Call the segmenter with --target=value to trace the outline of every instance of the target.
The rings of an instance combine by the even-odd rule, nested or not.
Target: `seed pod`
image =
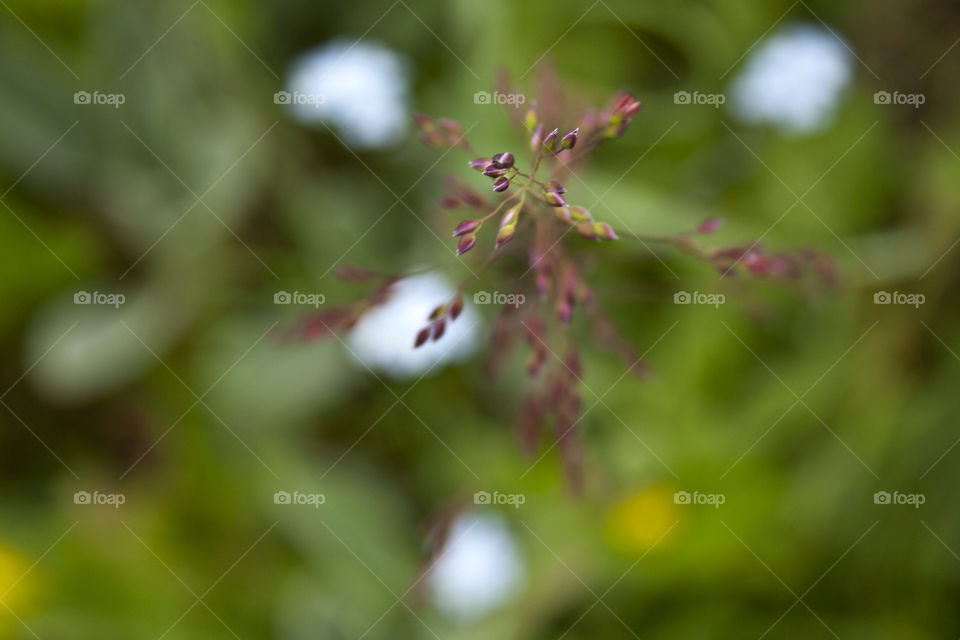
[[[544,198],[547,204],[554,207],[562,207],[566,205],[566,201],[564,199],[559,193],[553,192],[544,192]]]
[[[469,164],[470,167],[478,171],[483,171],[491,162],[491,158],[477,158],[470,161]]]
[[[483,197],[474,191],[466,190],[459,194],[460,198],[468,205],[474,207],[483,207],[486,203]]]
[[[429,338],[431,334],[431,327],[426,327],[418,332],[414,344],[414,348],[418,348],[424,344]]]
[[[580,222],[585,221],[592,222],[592,217],[588,210],[583,207],[579,206],[570,206],[570,214],[573,220]]]
[[[514,165],[515,159],[514,155],[509,152],[503,152],[492,157],[492,162],[500,168],[510,168]]]
[[[421,133],[420,138],[422,142],[429,146],[436,147],[442,147],[447,145],[447,139],[440,131],[425,131]]]
[[[483,175],[489,177],[499,177],[504,175],[507,171],[506,169],[498,167],[494,163],[490,163],[483,171]]]
[[[440,205],[445,208],[455,208],[461,204],[460,200],[455,196],[451,195],[447,195],[440,199],[439,202]]]
[[[516,225],[521,207],[522,205],[518,204],[506,211],[503,215],[500,222],[500,228],[507,226]]]
[[[508,242],[514,237],[516,230],[516,224],[508,225],[500,228],[497,234],[495,248],[500,248]]]
[[[446,329],[446,321],[442,318],[433,323],[432,328],[432,340],[435,341],[439,340],[444,334]]]
[[[574,222],[572,218],[570,208],[566,207],[559,207],[554,209],[555,214],[557,218],[569,224]]]
[[[625,107],[623,111],[624,115],[628,118],[632,118],[642,107],[641,102],[635,100]]]
[[[531,150],[535,152],[539,150],[542,144],[543,128],[542,124],[538,124],[534,130],[531,136],[530,142],[530,146]]]
[[[538,118],[536,101],[533,101],[526,114],[524,120],[524,124],[528,131],[533,131],[538,125]]]
[[[458,241],[456,255],[459,256],[473,248],[476,243],[477,238],[476,233],[471,232],[461,236]]]
[[[550,282],[550,276],[544,271],[539,271],[536,277],[536,287],[542,301],[545,300],[549,294]]]
[[[609,224],[603,222],[599,222],[593,224],[593,230],[597,237],[604,240],[617,240],[618,236]]]
[[[469,219],[461,222],[457,225],[453,231],[453,237],[458,237],[475,230],[481,225],[477,220]]]
[[[510,185],[510,181],[507,177],[503,176],[498,178],[493,184],[493,190],[496,192],[502,192],[506,190]]]
[[[597,240],[597,237],[592,225],[587,222],[580,222],[576,224],[575,229],[583,238],[590,240]]]
[[[527,365],[527,369],[528,375],[532,378],[536,377],[546,360],[546,352],[543,350],[538,348],[531,352],[528,358]]]
[[[463,127],[456,121],[446,118],[442,118],[436,122],[442,129],[455,138],[458,138],[462,136],[464,132]]]
[[[430,117],[421,113],[414,113],[412,117],[413,117],[418,128],[424,132],[434,132],[437,128],[437,123]]]
[[[462,312],[464,307],[463,297],[459,295],[450,303],[449,310],[449,316],[452,321],[457,319]]]
[[[543,142],[543,149],[549,152],[556,150],[559,134],[558,129],[554,128],[546,137]]]
[[[572,149],[575,145],[577,141],[579,132],[579,128],[574,128],[576,129],[570,131],[563,136],[560,142],[560,149]]]

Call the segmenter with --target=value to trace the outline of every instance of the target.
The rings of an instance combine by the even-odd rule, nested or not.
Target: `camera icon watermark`
[[[886,291],[879,291],[874,293],[873,302],[878,305],[907,305],[916,308],[925,303],[925,295],[918,293],[905,293],[897,291],[890,292]]]
[[[325,295],[316,293],[307,293],[296,291],[292,292],[282,291],[276,291],[273,298],[274,304],[283,305],[298,305],[311,306],[317,308],[325,303]]]
[[[706,105],[713,106],[716,110],[727,101],[724,93],[702,93],[698,91],[690,92],[681,90],[675,93],[673,99],[674,103],[678,105]]]
[[[522,93],[502,93],[498,91],[490,92],[481,90],[474,93],[474,103],[480,105],[488,105],[492,104],[501,105],[508,105],[517,107],[526,103],[526,95]]]
[[[104,305],[113,306],[116,308],[125,303],[125,295],[118,293],[105,293],[97,291],[92,292],[82,291],[74,292],[73,301],[75,305]]]
[[[274,94],[273,100],[275,104],[282,105],[308,105],[318,109],[325,103],[325,96],[321,94],[311,93],[306,93],[298,91],[291,92],[285,91],[279,91]]]
[[[525,303],[525,297],[523,294],[509,293],[502,293],[498,291],[491,292],[485,291],[479,291],[474,294],[473,302],[477,305],[488,305],[492,304],[518,307]]]
[[[674,503],[680,505],[709,505],[718,508],[726,502],[725,494],[720,493],[712,494],[702,493],[698,491],[691,492],[683,491],[679,491],[674,494]]]
[[[907,494],[896,491],[891,492],[883,491],[879,491],[873,494],[873,503],[879,505],[910,505],[917,509],[926,502],[925,494],[920,493],[916,494]]]
[[[925,94],[921,93],[902,93],[898,91],[889,92],[887,91],[877,91],[874,95],[873,100],[876,105],[908,105],[916,108],[925,103]]]
[[[526,499],[525,494],[508,494],[495,491],[492,493],[480,490],[474,494],[474,504],[479,505],[508,505],[516,508],[525,503]]]
[[[325,494],[317,493],[305,493],[298,491],[289,492],[281,490],[274,493],[273,500],[274,504],[281,505],[307,505],[317,508],[326,502]]]
[[[124,494],[120,493],[102,493],[98,491],[89,492],[81,490],[74,493],[73,498],[74,504],[81,505],[107,505],[112,506],[117,509],[126,502],[126,498]]]
[[[125,94],[119,93],[102,93],[98,91],[89,92],[87,91],[79,91],[73,94],[73,103],[79,105],[109,105],[118,108],[126,102],[126,98]]]
[[[682,291],[676,291],[673,296],[674,304],[683,305],[708,305],[716,308],[725,303],[725,298],[724,294],[709,294],[696,291],[692,292]]]

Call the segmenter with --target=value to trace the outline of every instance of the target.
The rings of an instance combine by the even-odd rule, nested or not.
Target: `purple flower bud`
[[[456,226],[453,232],[453,237],[458,237],[475,230],[480,226],[479,222],[477,220],[469,219],[463,221]]]
[[[503,176],[498,178],[493,184],[493,190],[496,192],[502,192],[508,189],[510,181],[507,177]]]
[[[538,124],[534,130],[531,136],[530,143],[530,147],[532,151],[536,152],[540,147],[542,142],[543,130],[543,124]]]
[[[458,257],[473,248],[476,243],[477,237],[475,233],[467,233],[459,238],[456,253]]]
[[[548,191],[554,192],[560,194],[566,193],[566,190],[564,186],[555,180],[551,180],[548,184]]]
[[[559,193],[553,192],[545,192],[544,197],[545,201],[551,206],[558,207],[562,207],[566,205],[566,201],[564,199]]]
[[[492,163],[499,168],[509,168],[513,166],[515,161],[515,158],[511,152],[504,152],[494,155],[491,159]]]
[[[419,331],[415,339],[414,348],[418,348],[424,344],[429,338],[431,333],[431,328],[427,327]]]
[[[552,152],[556,148],[559,135],[558,129],[554,128],[546,137],[543,142],[543,147],[545,151]]]
[[[460,205],[460,201],[457,197],[452,195],[447,195],[449,196],[445,196],[438,201],[440,205],[445,208],[454,208]]]
[[[641,102],[635,100],[628,105],[623,109],[624,115],[628,118],[633,117],[642,107]]]
[[[475,207],[484,207],[486,204],[484,198],[475,192],[471,191],[464,191],[460,193],[460,197],[467,205]]]
[[[578,138],[579,128],[575,128],[574,130],[570,131],[563,136],[560,142],[561,149],[572,149],[576,143]]]
[[[723,220],[715,217],[704,220],[698,227],[698,233],[709,234],[714,232],[722,226]]]
[[[506,169],[500,168],[495,165],[496,164],[491,163],[484,169],[483,174],[484,176],[493,177],[499,177],[504,175],[507,171]]]
[[[458,297],[451,302],[449,309],[449,316],[452,322],[454,320],[462,313],[464,307],[464,303],[462,297],[458,295]]]
[[[469,162],[469,166],[474,169],[478,171],[483,171],[491,162],[491,158],[477,158]]]
[[[631,94],[625,94],[619,98],[617,102],[614,106],[614,111],[620,111],[635,100]]]
[[[446,329],[446,321],[441,318],[432,325],[432,340],[435,341],[439,340],[444,334]]]
[[[505,212],[500,222],[500,228],[512,225],[516,225],[518,216],[521,206],[522,205],[516,205]]]

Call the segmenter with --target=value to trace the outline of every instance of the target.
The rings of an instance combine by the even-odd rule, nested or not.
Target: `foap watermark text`
[[[483,291],[479,291],[474,294],[474,304],[479,305],[487,305],[491,304],[500,305],[507,305],[517,307],[525,303],[525,297],[523,294],[494,292]]]
[[[285,305],[295,305],[312,306],[316,308],[325,303],[325,295],[317,293],[308,293],[296,291],[292,292],[283,291],[279,291],[274,293],[274,304]]]
[[[474,494],[474,503],[478,505],[488,505],[492,504],[499,505],[510,505],[516,508],[525,503],[526,499],[525,494],[508,494],[495,491],[492,493],[485,491],[479,491]]]
[[[474,103],[480,105],[488,105],[492,104],[499,105],[506,105],[517,106],[522,105],[526,102],[526,98],[525,94],[519,93],[503,93],[498,91],[490,92],[481,90],[474,93]]]
[[[692,292],[683,291],[679,291],[674,294],[674,303],[682,305],[708,305],[716,308],[725,303],[725,295],[717,293],[704,293],[696,291]]]
[[[275,493],[273,498],[274,504],[281,505],[308,505],[317,508],[326,502],[325,494],[319,493],[308,493],[297,491],[290,492],[281,490]]]
[[[873,500],[876,505],[908,505],[918,509],[926,501],[925,494],[920,493],[914,494],[906,494],[895,490],[894,492],[880,491],[874,493]]]
[[[925,295],[918,293],[907,293],[896,291],[891,292],[885,291],[879,291],[874,294],[874,304],[881,305],[904,305],[913,306],[917,308],[925,302]]]
[[[74,493],[73,500],[76,505],[108,505],[118,509],[123,504],[127,501],[124,494],[120,493],[104,493],[97,491],[90,492],[81,490]]]
[[[118,293],[108,293],[96,291],[92,292],[82,291],[74,292],[73,302],[78,305],[104,305],[113,306],[116,308],[125,303],[125,298],[124,294]]]
[[[725,494],[719,493],[702,493],[698,491],[691,492],[683,491],[679,491],[674,494],[674,503],[680,505],[709,505],[718,508],[726,502]]]

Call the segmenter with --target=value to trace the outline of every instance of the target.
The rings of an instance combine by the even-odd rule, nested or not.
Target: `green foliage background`
[[[0,252],[0,392],[0,600],[0,637],[17,638],[358,638],[386,611],[369,638],[474,638],[798,638],[945,638],[959,635],[956,387],[959,369],[956,288],[960,156],[956,77],[960,49],[949,50],[960,30],[960,15],[950,3],[700,1],[452,2],[115,2],[4,0],[0,9]],[[637,231],[665,233],[718,214],[728,221],[715,242],[732,245],[763,237],[767,247],[814,246],[835,256],[842,277],[829,296],[757,281],[720,282],[710,268],[665,250],[666,268],[636,243],[600,246],[590,277],[617,325],[657,371],[648,382],[620,377],[624,366],[608,352],[585,348],[586,490],[580,499],[568,494],[554,452],[533,467],[520,453],[511,426],[523,378],[518,366],[499,381],[485,378],[479,357],[419,382],[383,382],[353,366],[339,344],[277,344],[262,336],[271,326],[292,324],[295,312],[270,302],[276,288],[323,291],[331,302],[354,294],[327,274],[331,266],[439,156],[415,143],[353,156],[330,133],[297,125],[271,98],[296,54],[334,37],[360,38],[364,35],[402,52],[411,63],[415,109],[461,120],[485,152],[518,146],[502,111],[472,102],[501,65],[521,77],[545,52],[576,102],[599,104],[618,89],[632,89],[645,103],[627,136],[606,147],[584,178],[610,209]],[[780,24],[825,22],[846,39],[862,61],[829,129],[804,138],[740,124],[728,110],[677,106],[675,90],[726,91],[722,75],[782,16]],[[416,578],[423,559],[423,523],[432,513],[481,489],[527,494],[523,508],[502,510],[522,549],[527,580],[509,604],[475,624],[453,624],[427,605],[390,608]],[[437,263],[456,278],[466,272],[404,206],[397,205],[343,259],[386,269]],[[452,222],[434,206],[444,172],[463,172],[463,157],[451,153],[403,198],[406,205],[443,234]],[[121,310],[76,307],[73,292],[98,287],[128,295]],[[275,490],[323,491],[328,502],[319,510],[274,506]],[[94,89],[124,92],[128,102],[118,109],[77,107],[71,94]],[[729,302],[719,309],[673,305],[674,290],[724,291]],[[725,494],[720,509],[677,506],[671,495],[680,490]],[[74,505],[75,490],[125,493],[120,509]],[[922,108],[876,106],[874,91],[924,92]],[[924,293],[921,308],[872,304],[880,289]],[[875,505],[879,490],[925,494],[922,508]],[[568,196],[588,206],[594,196],[574,181]],[[120,276],[162,235],[162,240],[120,281]]]

